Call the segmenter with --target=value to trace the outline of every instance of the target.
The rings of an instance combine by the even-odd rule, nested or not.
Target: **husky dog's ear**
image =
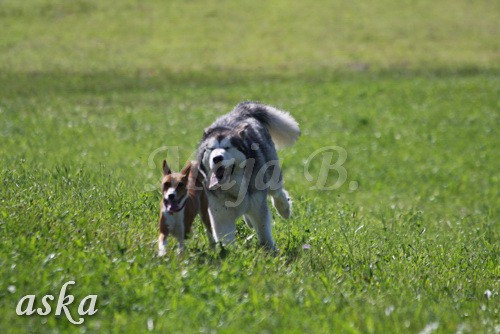
[[[247,123],[243,123],[239,125],[235,128],[235,131],[239,137],[243,138],[245,137],[245,133],[248,128],[249,128],[249,124]]]
[[[207,136],[208,136],[210,132],[210,128],[208,127],[204,129],[203,132],[203,139],[207,138]]]
[[[187,177],[189,174],[192,166],[192,162],[190,160],[186,165],[181,171],[180,173],[184,176],[182,177]]]
[[[163,173],[164,175],[168,175],[172,173],[172,172],[169,166],[168,165],[166,160],[163,160]]]

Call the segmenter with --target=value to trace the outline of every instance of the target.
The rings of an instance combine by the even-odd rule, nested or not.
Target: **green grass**
[[[19,71],[76,71],[141,70],[154,73],[158,68],[176,71],[245,69],[252,72],[267,71],[278,73],[308,69],[370,66],[374,68],[417,68],[423,66],[433,68],[470,66],[499,67],[498,18],[500,7],[496,1],[421,1],[417,4],[411,1],[380,0],[375,3],[368,1],[337,1],[291,2],[286,0],[258,1],[247,0],[239,1],[151,1],[145,2],[126,0],[117,2],[90,0],[59,1],[37,0],[25,1],[3,0],[0,6],[3,33],[0,43],[0,63],[2,67]]]
[[[194,1],[108,2],[0,1],[2,32],[0,43],[0,153],[2,158],[0,200],[0,327],[4,333],[33,332],[148,332],[148,321],[154,332],[418,333],[426,328],[437,333],[499,332],[499,151],[500,69],[498,27],[499,6],[495,1],[347,2],[318,1],[310,4],[279,1],[204,2]],[[200,223],[188,243],[188,252],[178,259],[172,241],[167,258],[156,258],[158,188],[161,160],[168,154],[162,147],[178,145],[181,163],[195,150],[203,128],[243,99],[259,100],[291,111],[304,132],[296,146],[280,151],[287,187],[294,199],[294,217],[287,222],[274,214],[274,235],[281,253],[274,258],[259,250],[250,230],[239,221],[238,242],[227,251],[210,251]],[[20,298],[26,294],[57,295],[64,282],[76,280],[70,291],[78,301],[88,294],[98,294],[98,312],[77,327],[62,316],[16,316],[15,309]],[[316,191],[304,175],[304,166],[311,153],[327,145],[345,148],[347,180],[338,190]],[[311,175],[318,176],[320,157],[311,163]],[[332,169],[326,185],[337,181]]]

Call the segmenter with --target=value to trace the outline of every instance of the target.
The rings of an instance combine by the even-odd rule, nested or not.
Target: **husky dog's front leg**
[[[249,211],[245,215],[245,220],[248,219],[252,226],[256,231],[260,245],[265,248],[269,250],[276,250],[275,243],[272,236],[272,223],[270,211],[267,205],[265,193],[261,195],[256,194],[251,207]]]
[[[236,233],[236,223],[237,213],[235,209],[226,207],[224,204],[214,203],[211,202],[208,210],[212,227],[214,237],[216,242],[220,242],[224,245],[228,245],[232,243],[235,239]]]

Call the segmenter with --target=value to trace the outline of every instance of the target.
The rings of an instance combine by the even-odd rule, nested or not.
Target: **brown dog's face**
[[[190,161],[180,172],[176,173],[171,171],[166,161],[164,161],[163,164],[162,192],[164,205],[167,212],[176,212],[181,210],[183,206],[188,195],[188,190],[187,188],[191,166]]]

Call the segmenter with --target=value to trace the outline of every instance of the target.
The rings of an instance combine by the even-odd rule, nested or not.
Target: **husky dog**
[[[205,129],[198,151],[198,159],[201,171],[205,176],[205,184],[207,191],[209,206],[209,215],[215,240],[225,245],[234,241],[236,229],[236,219],[242,215],[248,226],[255,229],[260,245],[270,250],[276,249],[271,230],[271,215],[267,203],[267,194],[271,196],[273,205],[282,217],[289,218],[291,214],[291,199],[283,187],[283,180],[276,149],[292,145],[300,134],[299,126],[290,114],[270,106],[254,102],[241,102],[231,112],[219,118],[209,127]]]

